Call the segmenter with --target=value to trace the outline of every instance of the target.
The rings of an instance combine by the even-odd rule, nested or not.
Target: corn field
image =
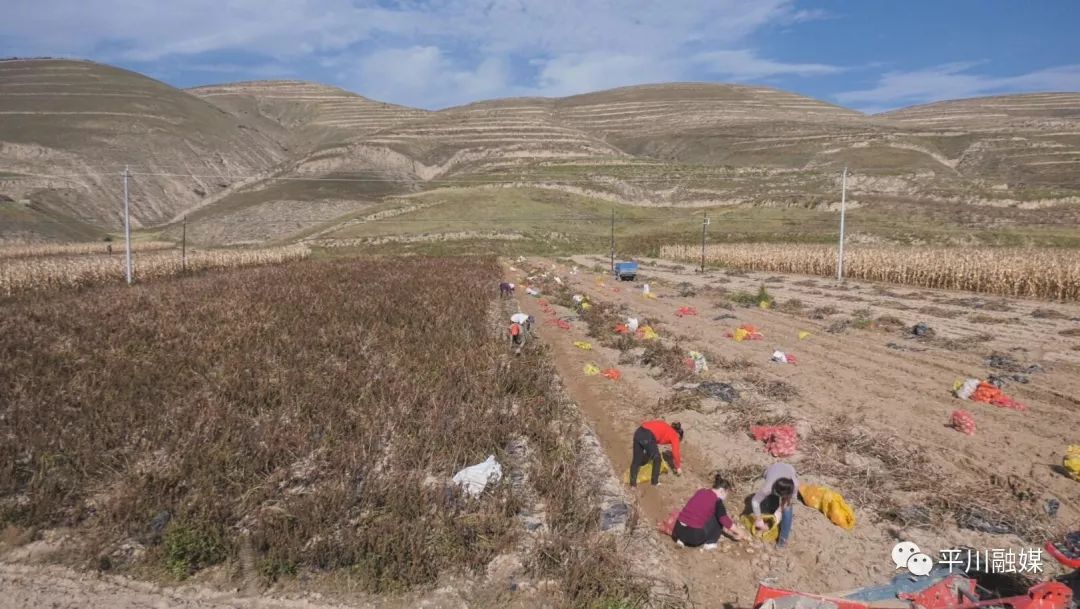
[[[0,263],[0,295],[9,296],[18,292],[72,288],[125,281],[125,258],[121,256],[84,256],[68,257],[48,256],[33,258],[6,260]],[[239,267],[283,263],[308,258],[311,250],[305,245],[299,244],[273,248],[188,251],[186,263],[187,273],[211,269]],[[178,275],[184,272],[184,264],[179,252],[156,251],[138,254],[133,260],[133,276],[136,281],[140,281]]]
[[[122,255],[124,251],[124,243],[96,242],[85,242],[83,243],[60,243],[20,244],[4,245],[0,246],[0,259],[17,258],[29,258],[47,256],[71,256],[96,254],[109,255],[109,245],[112,245],[112,255]],[[136,252],[143,252],[156,251],[174,248],[175,244],[170,242],[154,241],[132,242],[132,250]]]
[[[848,278],[929,288],[962,290],[1015,297],[1080,301],[1080,251],[1042,248],[910,248],[861,245],[844,251],[844,275]],[[790,244],[720,244],[705,247],[705,262],[740,270],[834,276],[837,269],[837,247]],[[669,245],[661,248],[661,258],[698,262],[701,256],[701,247],[686,245]]]

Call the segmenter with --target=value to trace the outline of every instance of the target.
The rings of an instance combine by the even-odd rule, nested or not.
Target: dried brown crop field
[[[345,578],[353,588],[381,594],[432,585],[446,575],[475,575],[524,536],[519,513],[534,512],[518,486],[527,485],[542,509],[543,532],[523,566],[528,577],[559,582],[544,599],[559,606],[590,607],[599,602],[625,602],[636,607],[649,592],[631,579],[611,539],[597,536],[600,520],[581,469],[570,466],[578,453],[572,405],[558,396],[552,371],[540,347],[509,360],[492,314],[503,313],[493,290],[501,275],[494,258],[311,261],[181,278],[174,281],[73,292],[21,294],[6,302],[0,322],[0,526],[8,540],[62,528],[75,540],[62,554],[67,563],[167,580],[223,573],[226,583],[324,576]],[[447,484],[454,472],[491,454],[503,463],[504,481],[478,499],[468,499]]]
[[[122,253],[102,256],[45,256],[7,260],[0,264],[0,296],[8,296],[20,292],[76,288],[100,284],[122,282],[125,277],[125,259]],[[205,270],[284,263],[304,259],[310,255],[310,250],[306,245],[297,244],[288,246],[250,249],[206,250],[189,252],[184,260],[179,251],[151,251],[138,254],[133,261],[133,274],[137,280],[156,279]]]
[[[0,246],[0,259],[15,258],[28,258],[46,256],[65,256],[99,254],[109,254],[111,245],[113,254],[122,253],[125,245],[101,241],[99,242],[69,243],[14,244]],[[174,243],[165,241],[139,241],[132,243],[132,250],[136,252],[158,251],[176,247]]]
[[[1080,300],[1080,251],[1068,249],[1032,248],[911,248],[861,245],[845,250],[844,273],[849,278],[922,287],[969,291],[1025,298],[1037,298],[1068,301]],[[837,269],[837,248],[830,246],[794,244],[722,244],[705,246],[705,259],[707,263],[739,270],[835,276]],[[701,247],[681,245],[661,247],[660,257],[682,261],[700,261]]]

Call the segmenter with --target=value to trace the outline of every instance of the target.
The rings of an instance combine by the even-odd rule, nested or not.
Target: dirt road
[[[964,510],[968,496],[974,516],[987,516],[987,497],[1007,497],[1016,503],[993,505],[1021,521],[1043,509],[1051,498],[1061,505],[1046,526],[1058,530],[1080,523],[1080,485],[1057,472],[1065,446],[1080,442],[1080,353],[1070,346],[1080,342],[1057,333],[1080,326],[1080,307],[978,298],[974,295],[848,283],[838,290],[828,281],[790,276],[772,278],[767,287],[779,303],[800,298],[804,313],[792,314],[756,308],[721,309],[724,299],[708,287],[755,291],[769,276],[728,276],[719,271],[701,275],[679,265],[643,265],[642,274],[658,298],[643,299],[639,283],[618,283],[589,271],[598,260],[579,256],[576,276],[568,266],[538,259],[519,262],[507,276],[526,284],[528,274],[550,273],[593,302],[618,304],[647,323],[654,323],[664,340],[745,363],[730,369],[715,366],[705,377],[754,390],[744,379],[752,375],[758,384],[780,381],[797,390],[799,396],[786,399],[752,396],[765,413],[793,418],[800,435],[800,452],[788,460],[798,467],[804,482],[826,484],[847,496],[857,512],[857,526],[847,532],[805,506],[797,506],[794,541],[787,551],[728,543],[712,554],[662,544],[665,560],[676,564],[695,600],[705,606],[748,606],[760,578],[814,592],[836,591],[884,581],[894,573],[888,552],[899,539],[914,541],[935,558],[941,550],[965,546],[981,550],[1033,548],[1035,541],[1012,534],[977,532],[940,517],[907,528],[855,499],[873,502],[884,494],[895,507],[928,506],[938,496],[949,496],[955,510]],[[631,435],[639,422],[655,415],[658,400],[673,395],[672,384],[642,365],[619,364],[620,353],[586,337],[585,322],[572,321],[569,331],[541,323],[541,339],[550,346],[569,393],[582,408],[619,472],[629,467]],[[722,404],[717,412],[679,411],[665,415],[686,425],[686,475],[638,492],[642,526],[652,526],[706,482],[710,470],[761,471],[774,461],[742,426],[731,427],[727,421],[742,421]],[[991,371],[983,360],[994,350],[1045,370],[1030,374],[1030,383],[1011,382],[1005,390],[1030,408],[1024,412],[958,400],[949,393],[956,379],[971,376],[983,378]],[[906,330],[838,329],[836,322],[865,307],[873,316],[894,315],[906,326],[926,320],[938,336],[932,342],[904,339]],[[975,436],[965,436],[947,426],[950,413],[960,407],[975,413],[978,428]],[[760,327],[765,340],[736,342],[724,336],[744,322]],[[909,467],[887,462],[891,448],[911,450],[926,459]],[[620,369],[620,381],[582,374],[588,362]],[[797,355],[798,365],[770,363],[770,356],[776,348]],[[543,319],[538,298],[517,296],[524,311]],[[734,503],[755,490],[756,482],[747,480],[736,490]],[[1033,318],[1030,313],[1039,308],[1057,310],[1055,318]],[[827,305],[838,310],[815,321],[813,310]],[[680,306],[696,307],[698,314],[679,317],[674,314]],[[592,340],[593,351],[579,350],[573,341]],[[838,465],[827,474],[816,471],[832,459]],[[992,312],[970,308],[990,301]],[[570,310],[556,306],[559,315],[574,319]],[[836,441],[850,433],[850,444]],[[800,341],[800,330],[812,334]]]

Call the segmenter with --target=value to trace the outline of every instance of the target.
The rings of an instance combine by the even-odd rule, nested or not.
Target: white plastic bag
[[[583,301],[584,299],[583,295],[579,294],[573,294],[572,299],[575,303],[579,303]]]
[[[649,294],[650,292],[650,288],[648,284],[647,283],[642,286],[642,293],[645,294]]]
[[[787,358],[785,353],[781,351],[777,350],[772,354],[771,358],[773,362],[783,363],[787,363]]]
[[[627,327],[632,334],[637,331],[639,324],[639,320],[633,317],[629,317],[627,320]]]
[[[477,497],[486,489],[488,485],[497,483],[501,480],[502,474],[501,465],[496,461],[495,456],[491,455],[484,462],[464,468],[455,474],[452,480],[454,484],[461,486],[464,492],[473,497]]]
[[[531,287],[526,289],[526,293],[532,296],[536,297],[540,296],[540,292],[539,291]]]
[[[708,367],[706,358],[702,353],[690,350],[689,355],[692,361],[695,374],[701,374],[708,371]]]
[[[979,379],[969,378],[963,384],[956,392],[957,397],[965,400],[969,400],[978,387],[980,383]]]

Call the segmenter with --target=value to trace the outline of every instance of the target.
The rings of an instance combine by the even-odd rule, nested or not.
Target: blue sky
[[[0,25],[0,56],[62,56],[87,58],[132,69],[181,87],[240,80],[291,78],[333,84],[375,99],[434,109],[497,97],[538,95],[560,96],[632,84],[689,80],[762,84],[782,88],[869,112],[951,98],[1029,91],[1080,91],[1080,0],[854,0],[850,1],[750,0],[219,0],[10,0]]]

